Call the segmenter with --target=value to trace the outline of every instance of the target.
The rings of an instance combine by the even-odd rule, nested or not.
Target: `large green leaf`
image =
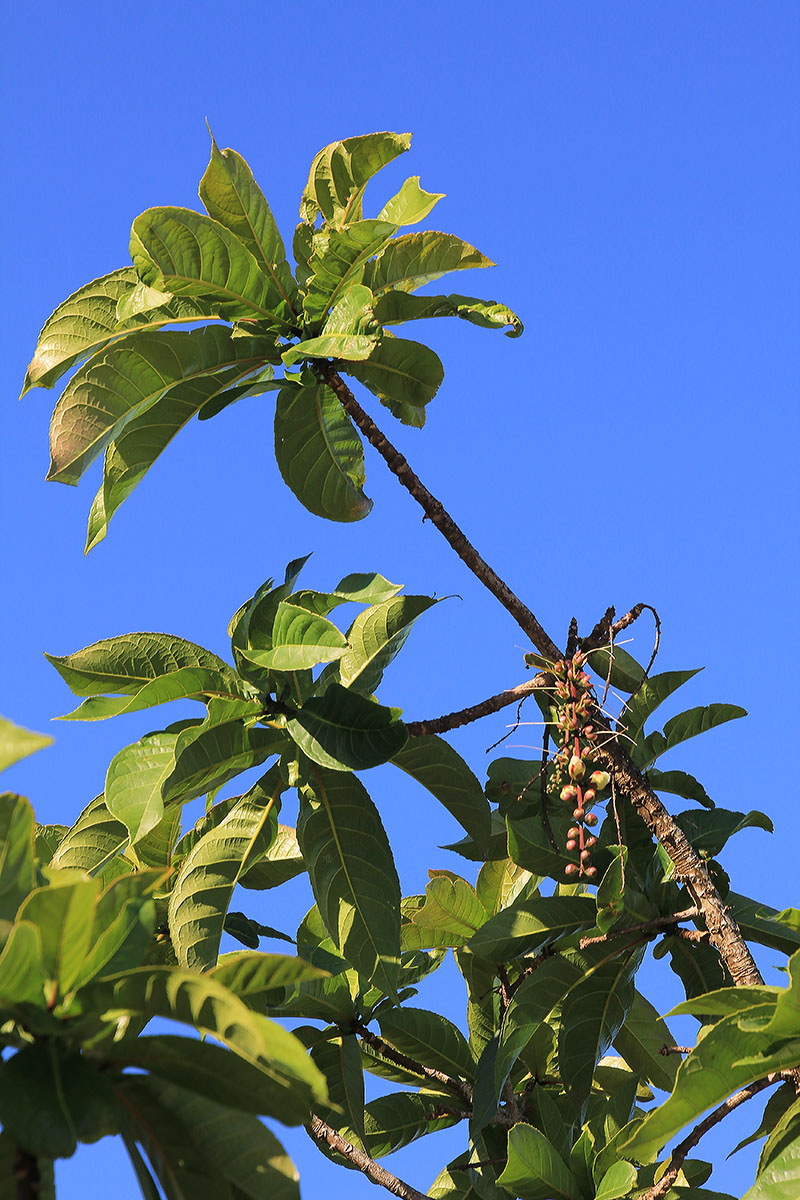
[[[312,1103],[325,1097],[324,1084],[320,1074],[308,1058],[302,1044],[291,1034],[273,1022],[249,1009],[239,998],[210,976],[169,967],[142,967],[89,985],[80,992],[86,1011],[102,1011],[106,1021],[132,1014],[176,1020],[220,1041],[282,1087],[284,1107],[280,1117],[286,1124],[297,1124],[306,1119]]]
[[[691,842],[694,849],[710,858],[717,857],[731,836],[746,828],[759,828],[768,832],[773,832],[773,824],[769,817],[756,809],[747,813],[737,812],[724,809],[715,809],[711,811],[690,810],[677,814],[675,819]]]
[[[129,833],[125,825],[110,813],[106,805],[104,796],[100,795],[91,801],[81,813],[71,828],[60,842],[51,860],[51,866],[63,869],[75,868],[93,873],[124,850],[129,840]]]
[[[311,1051],[311,1057],[325,1077],[329,1099],[328,1105],[316,1111],[321,1118],[334,1126],[344,1125],[348,1128],[350,1140],[360,1149],[365,1149],[364,1110],[365,1106],[363,1073],[359,1043],[354,1033],[334,1036],[316,1043]]]
[[[351,284],[342,294],[329,313],[319,336],[298,343],[282,354],[284,365],[289,366],[306,358],[332,358],[350,361],[360,361],[370,357],[377,345],[380,327],[372,311],[372,293],[360,284]]]
[[[366,262],[389,243],[397,227],[389,222],[376,220],[359,220],[340,230],[325,226],[314,234],[312,255],[309,261],[310,274],[303,306],[308,321],[315,324],[324,322],[327,315],[352,284],[361,284]]]
[[[379,132],[346,139],[328,145],[315,156],[301,201],[300,214],[303,221],[311,225],[319,214],[328,222],[337,226],[360,218],[364,190],[370,179],[384,166],[410,147],[411,133],[400,134]]]
[[[378,1017],[383,1038],[396,1049],[417,1061],[455,1077],[474,1078],[475,1062],[465,1038],[458,1028],[443,1016],[428,1010],[405,1006],[382,1011]]]
[[[666,723],[662,732],[656,731],[647,736],[636,748],[632,756],[635,763],[640,770],[647,767],[668,750],[681,743],[728,721],[746,716],[746,710],[736,705],[717,703],[690,709],[676,716]]]
[[[774,1149],[767,1162],[759,1168],[758,1176],[753,1186],[743,1195],[742,1200],[794,1200],[800,1190],[800,1122],[796,1113],[794,1122]]]
[[[207,1164],[235,1190],[236,1200],[299,1200],[298,1177],[296,1169],[273,1133],[257,1118],[231,1109],[178,1087],[152,1078],[140,1084],[157,1097],[162,1110],[179,1119],[186,1133],[186,1138],[199,1148]],[[196,1200],[194,1191],[186,1200]]]
[[[734,892],[729,892],[726,898],[726,902],[733,916],[747,940],[751,940],[789,955],[800,949],[800,924],[791,924],[781,920],[777,910]]]
[[[400,710],[383,706],[333,682],[321,696],[310,699],[287,724],[287,730],[296,743],[311,760],[321,766],[341,771],[366,769],[392,759],[404,745],[408,737],[405,725],[400,720]]]
[[[457,1123],[458,1117],[442,1115],[440,1095],[430,1095],[423,1092],[395,1092],[371,1101],[366,1106],[364,1115],[365,1137],[368,1154],[374,1158],[380,1158],[402,1148],[422,1136]]]
[[[34,1155],[47,1158],[70,1157],[74,1152],[78,1141],[92,1142],[118,1131],[120,1116],[109,1074],[101,1072],[96,1065],[79,1054],[62,1055],[56,1046],[41,1043],[28,1046],[0,1064],[0,1121],[5,1132]]]
[[[576,1178],[550,1142],[540,1131],[529,1125],[520,1123],[514,1126],[509,1133],[507,1163],[498,1179],[499,1185],[523,1200],[582,1200],[582,1191]]]
[[[248,730],[240,720],[230,720],[220,724],[189,727],[179,734],[175,749],[175,767],[163,783],[162,794],[164,803],[175,801],[186,802],[222,786],[241,772],[264,762],[266,758],[279,753],[286,747],[286,739],[279,731],[258,727]]]
[[[186,208],[156,207],[147,210],[134,220],[131,232],[130,251],[134,266],[143,284],[176,294],[212,299],[226,319],[259,318],[278,332],[291,332],[295,322],[294,314],[272,275],[266,274],[245,244],[225,226],[207,216]]]
[[[425,420],[425,406],[435,395],[444,378],[444,369],[438,355],[424,344],[404,338],[385,337],[374,348],[366,361],[348,362],[343,369],[379,397],[395,416],[406,424],[421,427]]]
[[[408,914],[409,922],[403,926],[403,949],[415,949],[463,946],[469,939],[486,921],[487,915],[472,885],[449,871],[433,872],[424,897],[418,898],[419,902]]]
[[[105,784],[105,802],[109,812],[127,827],[133,845],[156,827],[165,815],[162,792],[165,782],[173,772],[179,734],[165,731],[146,735],[137,742],[126,746],[115,755],[108,768]]]
[[[6,718],[0,716],[0,771],[53,743],[53,738],[47,735],[39,734],[22,727],[18,726]]]
[[[518,316],[504,304],[456,294],[429,296],[417,296],[400,289],[391,289],[381,293],[374,306],[375,315],[383,326],[412,320],[445,317],[457,317],[484,328],[505,329],[509,337],[519,337],[523,331],[523,326]]]
[[[680,1061],[679,1055],[662,1053],[663,1047],[675,1045],[674,1038],[667,1026],[651,1003],[639,991],[634,991],[633,999],[624,1022],[613,1038],[614,1047],[635,1073],[643,1079],[668,1092],[672,1090]]]
[[[272,648],[264,651],[252,650],[243,652],[246,658],[267,669],[283,671],[295,671],[307,669],[323,662],[330,662],[341,658],[348,648],[348,641],[335,625],[323,617],[288,601],[280,601],[277,608],[272,633]]]
[[[220,150],[213,138],[210,162],[200,182],[199,195],[210,217],[226,227],[244,244],[264,272],[272,278],[276,289],[291,310],[296,310],[297,288],[286,263],[285,249],[278,228],[268,204],[246,161],[233,149]]]
[[[412,777],[432,794],[462,826],[479,845],[488,845],[491,822],[491,811],[480,783],[467,764],[447,742],[433,734],[410,738],[404,748],[392,758],[393,763]]]
[[[98,885],[95,881],[68,876],[63,880],[55,879],[53,885],[34,889],[20,907],[18,920],[28,922],[37,927],[41,940],[42,965],[47,979],[50,998],[61,997],[68,993],[79,976],[91,942],[92,927],[97,900]]]
[[[280,885],[305,871],[305,863],[302,857],[294,828],[278,824],[274,839],[266,852],[248,866],[238,881],[241,886],[247,889],[266,890]]]
[[[530,899],[537,895],[541,879],[515,864],[509,858],[485,861],[479,871],[476,886],[477,895],[490,917],[518,900]]]
[[[139,282],[133,267],[126,267],[110,273],[85,285],[56,308],[40,332],[34,356],[27,369],[22,395],[34,386],[52,387],[59,377],[78,361],[102,348],[114,334],[117,323],[117,302],[135,289]]]
[[[275,419],[275,454],[282,477],[303,505],[316,515],[344,522],[360,520],[371,510],[372,502],[364,495],[363,488],[365,478],[363,446],[357,431],[332,390],[321,384],[311,387],[285,388],[278,395]]]
[[[120,697],[90,696],[76,710],[58,719],[65,720],[97,720],[141,710],[180,699],[193,699],[204,702],[213,698],[237,701],[241,700],[252,701],[256,713],[262,707],[256,697],[255,689],[244,681],[231,676],[230,670],[223,673],[203,667],[185,666],[159,677],[146,684],[133,696],[125,695]]]
[[[70,655],[62,656],[44,654],[77,696],[95,696],[111,693],[134,695],[149,682],[186,667],[198,667],[219,675],[234,689],[241,688],[241,682],[231,667],[215,654],[193,643],[171,635],[156,633],[132,633],[99,641]]]
[[[740,1015],[736,1013],[723,1019],[707,1030],[695,1049],[685,1058],[679,1067],[674,1088],[667,1100],[645,1118],[617,1147],[620,1154],[644,1162],[649,1162],[677,1132],[732,1093],[763,1075],[763,1067],[743,1065],[741,1060],[768,1047],[770,1036],[754,1031],[744,1031],[739,1026]],[[769,1014],[772,1006],[751,1010],[754,1014]]]
[[[189,380],[171,389],[138,417],[130,421],[106,448],[104,457],[103,482],[94,499],[90,513],[86,548],[87,552],[104,538],[112,516],[133,491],[156,460],[182,428],[198,413],[203,420],[212,414],[211,405],[223,406],[260,388],[274,373],[269,365],[252,377],[253,361],[245,358],[240,366],[228,368],[223,367],[217,372]],[[239,383],[246,376],[251,376],[246,383]],[[237,347],[243,339],[236,339]]]
[[[229,328],[213,325],[191,331],[137,332],[120,339],[93,358],[75,374],[56,405],[51,420],[51,463],[47,478],[74,485],[94,458],[132,422],[142,416],[170,390],[196,410],[219,390],[219,382],[202,378],[226,368],[234,368],[223,381],[227,385],[276,358],[274,347],[265,338],[232,338]]]
[[[307,962],[303,958],[280,954],[269,954],[247,951],[239,951],[221,956],[209,974],[237,995],[245,999],[250,1006],[257,1007],[262,998],[309,980],[328,978],[328,972]]]
[[[239,800],[220,824],[210,830],[193,846],[182,863],[170,894],[168,914],[171,941],[180,965],[204,971],[216,962],[225,917],[235,885],[248,864],[269,846],[276,827],[274,808],[283,786],[276,778],[270,791],[260,782]]]
[[[356,617],[348,632],[347,639],[349,646],[339,661],[339,678],[342,685],[357,692],[370,695],[376,691],[386,668],[401,650],[416,620],[436,602],[433,598],[425,596],[396,596],[382,603],[370,606]]]
[[[596,913],[594,901],[590,897],[578,896],[551,896],[517,901],[490,918],[469,940],[469,948],[475,956],[495,962],[503,962],[522,954],[536,953],[545,945],[566,934],[594,926]]]
[[[323,921],[343,956],[362,974],[391,996],[395,993],[400,959],[400,887],[389,843],[379,815],[363,785],[354,775],[313,767],[307,784],[300,789],[301,803],[297,834]]]
[[[39,1007],[44,1007],[46,976],[42,956],[42,939],[40,930],[29,921],[18,921],[13,924],[11,931],[0,955],[0,1009],[14,1008],[18,1005],[33,1004]]]
[[[620,719],[621,726],[633,741],[637,741],[647,720],[666,699],[698,673],[700,669],[665,672],[645,679],[636,692],[627,702]]]
[[[578,1108],[582,1108],[590,1093],[595,1067],[608,1049],[624,1022],[633,999],[632,977],[641,962],[643,950],[626,953],[599,965],[571,989],[562,1007],[558,1044],[558,1065],[564,1086]]]
[[[405,234],[395,239],[365,271],[364,282],[376,296],[392,289],[413,291],[451,271],[486,267],[495,265],[474,247],[454,235],[433,231]]]
[[[19,905],[31,890],[34,884],[34,812],[28,800],[12,793],[1,793],[0,798],[0,920],[13,921]]]
[[[676,770],[664,772],[651,767],[648,771],[648,781],[653,790],[678,795],[684,798],[694,800],[709,809],[713,809],[715,805],[701,784],[691,775],[685,772]]]
[[[138,966],[144,962],[151,945],[156,918],[156,909],[151,893],[164,878],[163,872],[142,870],[115,879],[98,898],[91,934],[91,944],[74,982],[75,988],[79,988],[92,979]]]

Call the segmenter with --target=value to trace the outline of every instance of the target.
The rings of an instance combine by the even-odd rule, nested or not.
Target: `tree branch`
[[[407,723],[406,727],[411,737],[442,733],[454,729],[491,714],[528,696],[536,690],[551,686],[545,674],[538,674],[534,678],[474,705],[440,717],[422,721]]]
[[[752,1084],[731,1096],[715,1109],[702,1121],[696,1125],[687,1137],[674,1148],[665,1173],[657,1183],[641,1196],[639,1200],[658,1200],[668,1192],[678,1176],[682,1165],[689,1153],[699,1142],[704,1135],[736,1108],[766,1088],[781,1081],[781,1074],[772,1074]]]
[[[478,579],[487,587],[514,618],[541,654],[547,659],[555,661],[561,657],[558,648],[545,631],[534,615],[485,561],[442,505],[424,485],[403,456],[388,440],[369,415],[363,410],[346,384],[330,363],[321,368],[322,379],[334,392],[342,405],[367,439],[384,459],[388,467],[422,508],[426,515],[439,530],[453,549]]]
[[[325,1140],[331,1148],[341,1154],[357,1167],[373,1182],[382,1186],[402,1200],[428,1200],[427,1194],[421,1192],[393,1175],[366,1154],[349,1143],[337,1132],[313,1114],[311,1120],[306,1127],[310,1134],[318,1140]]]
[[[605,934],[585,937],[580,940],[579,948],[584,949],[590,945],[606,942],[611,939],[649,930],[657,930],[674,925],[681,921],[697,918],[701,915],[700,910],[696,908],[691,908],[678,913],[660,917],[637,923],[624,929],[612,930]]]

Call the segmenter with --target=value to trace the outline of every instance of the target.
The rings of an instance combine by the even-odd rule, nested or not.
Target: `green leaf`
[[[582,1200],[582,1193],[575,1177],[548,1140],[540,1131],[527,1124],[518,1124],[509,1131],[508,1144],[508,1161],[498,1180],[499,1185],[523,1200]]]
[[[1,793],[0,798],[0,920],[13,921],[20,904],[34,886],[34,812],[28,800],[12,793]]]
[[[691,810],[677,814],[675,819],[690,840],[695,850],[712,858],[717,856],[731,836],[744,829],[752,826],[773,833],[773,822],[765,814],[755,810],[745,813],[731,811],[724,809],[716,809],[712,812]]]
[[[302,857],[294,828],[279,824],[273,841],[265,853],[253,861],[252,865],[248,865],[238,882],[243,888],[257,890],[266,890],[280,885],[305,871],[305,863]]]
[[[53,738],[47,735],[39,734],[17,725],[0,715],[0,771],[1,771],[41,749],[53,743]]]
[[[359,220],[340,230],[326,226],[313,235],[313,250],[309,263],[310,274],[303,306],[308,322],[316,325],[325,321],[327,315],[351,286],[362,282],[366,263],[389,243],[396,230],[396,226],[386,221],[372,220]]]
[[[678,795],[684,798],[694,800],[710,810],[716,807],[703,787],[692,775],[676,770],[664,772],[652,767],[648,771],[648,780],[653,790]]]
[[[429,193],[420,187],[419,176],[413,176],[406,180],[397,194],[388,201],[379,214],[378,219],[390,222],[398,226],[415,224],[427,217],[439,200],[444,198],[444,194]]]
[[[794,1200],[800,1188],[800,1122],[796,1121],[794,1126],[782,1140],[774,1153],[759,1173],[755,1183],[744,1195],[742,1200]]]
[[[396,990],[400,958],[400,887],[389,843],[378,813],[365,788],[354,775],[312,767],[308,783],[300,789],[301,802],[297,834],[323,921],[340,952],[356,970],[391,996]]]
[[[594,1200],[617,1200],[628,1195],[636,1183],[637,1173],[632,1164],[622,1161],[614,1164],[607,1170],[598,1184]]]
[[[283,1097],[281,1120],[288,1124],[298,1124],[305,1120],[314,1101],[325,1099],[324,1084],[320,1074],[308,1058],[301,1043],[284,1029],[251,1010],[235,995],[210,976],[169,967],[142,967],[89,985],[81,991],[85,1011],[101,1011],[107,1021],[131,1014],[176,1020],[221,1041],[247,1062],[257,1067],[268,1078],[281,1086]]]
[[[260,707],[253,688],[242,680],[232,679],[228,670],[225,674],[202,667],[182,667],[148,682],[133,696],[124,695],[120,697],[88,697],[77,709],[57,719],[64,720],[98,720],[142,710],[179,699],[193,699],[204,703],[213,698],[252,701],[257,713]]]
[[[14,1008],[22,1003],[44,1007],[46,975],[42,957],[42,942],[41,933],[35,925],[28,921],[16,921],[13,926],[0,956],[0,1008]]]
[[[77,696],[95,696],[110,692],[135,696],[147,683],[186,667],[198,667],[221,676],[237,694],[242,685],[233,669],[218,656],[193,643],[171,635],[156,633],[132,633],[99,641],[71,655],[61,656],[44,654]]]
[[[431,296],[416,296],[400,289],[391,289],[383,292],[374,304],[375,315],[383,326],[401,323],[412,320],[446,317],[458,317],[478,326],[493,329],[505,329],[508,337],[517,337],[521,335],[524,327],[518,316],[506,306],[500,303],[456,294]]]
[[[363,770],[390,760],[400,751],[407,739],[406,727],[400,720],[400,710],[383,706],[335,683],[331,683],[323,695],[309,700],[287,724],[287,731],[304,753],[315,763],[338,771]]]
[[[522,954],[537,953],[544,946],[560,937],[583,928],[592,928],[595,923],[595,903],[590,897],[576,896],[551,896],[517,901],[490,918],[470,939],[468,946],[474,955],[495,962],[505,962]]]
[[[259,765],[272,755],[280,754],[286,746],[286,738],[278,731],[267,728],[255,728],[248,730],[240,720],[232,720],[214,725],[191,726],[181,732],[175,745],[175,766],[164,782],[161,795],[165,804],[175,801],[183,803],[219,788],[243,771]]]
[[[358,1040],[353,1033],[328,1038],[315,1044],[311,1051],[311,1057],[326,1079],[329,1103],[325,1108],[316,1110],[322,1119],[335,1127],[343,1124],[348,1128],[351,1140],[360,1149],[365,1149],[364,1112],[365,1108],[363,1072]]]
[[[793,954],[800,946],[800,922],[793,924],[780,919],[782,915],[774,909],[734,892],[729,892],[726,901],[731,913],[748,941],[753,941],[788,955]]]
[[[562,1009],[558,1045],[558,1065],[565,1089],[579,1108],[584,1105],[590,1093],[595,1068],[623,1025],[633,999],[632,977],[641,962],[644,950],[637,950],[599,965],[569,992]]]
[[[114,756],[108,768],[105,784],[105,801],[109,812],[127,827],[132,845],[158,825],[164,816],[162,789],[175,768],[175,757],[179,734],[164,731],[146,735],[137,742],[125,747]]]
[[[363,446],[357,431],[332,390],[321,384],[313,387],[285,388],[278,395],[275,419],[275,455],[282,477],[303,505],[316,515],[344,522],[363,519],[373,506],[363,491],[365,476]]]
[[[697,736],[723,723],[746,716],[746,710],[735,705],[717,703],[688,710],[672,718],[664,727],[663,733],[653,732],[637,748],[632,758],[640,770],[647,767],[668,750],[692,737]]]
[[[411,914],[409,923],[403,926],[403,949],[414,949],[463,946],[486,921],[487,915],[472,886],[452,872],[435,872],[427,886],[424,901]]]
[[[228,404],[265,386],[280,386],[266,382],[272,378],[272,366],[263,367],[253,376],[254,360],[244,358],[241,365],[227,368],[223,366],[216,372],[187,381],[171,389],[138,417],[128,422],[105,449],[102,485],[95,497],[90,513],[86,551],[90,550],[104,538],[112,516],[133,491],[156,460],[182,428],[196,415],[201,419],[206,419]],[[234,339],[232,344],[239,348],[242,339]]]
[[[538,893],[538,886],[541,882],[540,878],[513,863],[509,858],[486,861],[479,870],[476,886],[477,895],[490,917],[518,900],[534,898]]]
[[[424,1009],[405,1006],[399,1008],[384,1010],[378,1016],[382,1036],[394,1048],[416,1060],[453,1076],[470,1080],[474,1077],[475,1063],[467,1042],[459,1029],[443,1016]]]
[[[78,1141],[92,1142],[118,1131],[120,1116],[109,1076],[102,1073],[95,1064],[78,1054],[61,1055],[55,1046],[40,1043],[25,1047],[0,1065],[0,1119],[5,1133],[33,1154],[49,1158],[70,1157],[74,1152]]]
[[[400,134],[380,132],[351,138],[328,145],[315,156],[301,201],[300,214],[303,221],[312,224],[318,215],[336,226],[360,218],[363,194],[367,183],[384,166],[410,147],[411,133]]]
[[[647,720],[666,699],[687,682],[699,673],[699,668],[680,671],[671,671],[656,675],[646,679],[627,703],[621,717],[622,726],[633,741],[637,741]]]
[[[165,878],[158,870],[140,871],[114,879],[98,899],[91,934],[91,945],[73,985],[77,990],[93,978],[139,966],[143,963],[151,946],[156,917],[156,906],[150,895]]]
[[[272,633],[272,649],[265,651],[250,650],[243,652],[246,658],[269,670],[294,671],[310,668],[322,662],[330,662],[341,658],[348,648],[347,640],[337,627],[326,619],[288,601],[280,601],[277,608]]]
[[[425,231],[400,236],[390,243],[373,264],[366,269],[363,281],[377,297],[392,288],[411,292],[451,271],[494,266],[493,262],[475,248],[454,235],[433,231]]]
[[[42,965],[48,982],[56,985],[57,996],[62,997],[71,990],[80,974],[91,943],[92,928],[99,889],[95,881],[68,876],[63,879],[54,878],[51,885],[34,889],[19,908],[19,920],[28,922],[37,927],[41,940]]]
[[[60,842],[51,860],[50,866],[62,869],[75,868],[93,873],[104,864],[111,861],[127,847],[129,834],[125,825],[111,814],[106,806],[104,796],[100,795],[90,802],[81,813],[71,828]]]
[[[134,220],[131,232],[130,251],[134,266],[143,283],[167,292],[213,300],[222,316],[229,320],[258,317],[276,331],[290,332],[296,320],[282,290],[271,275],[266,274],[245,244],[222,224],[190,209],[175,207],[156,207],[147,210]]]
[[[199,195],[210,217],[224,226],[240,240],[252,255],[264,273],[272,278],[275,288],[291,310],[296,308],[297,289],[287,265],[285,250],[276,222],[265,198],[244,158],[231,148],[220,150],[213,138],[210,162],[200,182]]]
[[[222,381],[226,387],[270,361],[275,361],[275,349],[267,340],[255,338],[232,338],[230,329],[213,325],[191,331],[136,332],[118,340],[78,370],[56,404],[50,424],[51,463],[47,479],[75,485],[94,458],[132,422],[140,418],[167,393],[195,411],[220,390],[220,379],[205,377],[232,367]]]
[[[652,1004],[639,992],[634,990],[633,998],[624,1022],[614,1037],[613,1042],[615,1048],[632,1070],[642,1078],[667,1092],[672,1091],[680,1062],[679,1056],[661,1053],[663,1047],[675,1045],[674,1037]]]
[[[669,953],[671,968],[680,979],[689,998],[723,987],[732,982],[717,952],[708,944],[687,942],[686,940],[670,935],[665,935],[657,945],[654,951],[654,958],[660,958]]]
[[[435,352],[423,344],[403,338],[385,337],[374,349],[366,362],[348,363],[342,368],[380,398],[393,414],[405,424],[421,427],[425,420],[424,406],[434,397],[444,377],[444,367]]]
[[[401,650],[416,620],[436,602],[433,598],[425,596],[396,596],[380,604],[373,605],[358,615],[348,631],[347,640],[349,645],[339,662],[339,679],[343,686],[356,692],[369,695],[375,692],[380,684],[384,671]]]
[[[151,1077],[145,1080],[137,1079],[134,1085],[137,1098],[147,1091],[158,1101],[159,1111],[180,1122],[183,1132],[182,1143],[201,1152],[207,1170],[234,1188],[236,1200],[299,1200],[297,1172],[280,1143],[271,1131],[255,1117],[226,1107],[209,1099]],[[135,1107],[145,1121],[151,1116],[146,1107]],[[131,1101],[130,1084],[125,1082],[125,1099]],[[186,1193],[193,1200],[199,1200],[197,1188]],[[217,1200],[222,1200],[221,1192],[212,1192]],[[151,1126],[159,1130],[160,1125],[157,1119]]]
[[[644,1119],[616,1148],[622,1156],[644,1162],[651,1161],[662,1147],[680,1130],[735,1091],[760,1077],[765,1072],[758,1067],[741,1065],[739,1060],[767,1048],[770,1039],[767,1035],[739,1029],[739,1013],[721,1020],[707,1031],[697,1046],[680,1064],[673,1092],[661,1106],[648,1114]]]
[[[377,1159],[401,1149],[422,1136],[457,1123],[460,1118],[441,1115],[442,1096],[423,1093],[396,1092],[371,1101],[366,1106],[364,1115],[365,1137],[368,1155]]]
[[[191,849],[182,863],[170,894],[168,914],[171,941],[180,965],[204,971],[216,962],[224,921],[235,885],[251,860],[256,858],[271,842],[276,823],[274,807],[284,785],[273,779],[271,789],[266,789],[261,780],[234,806],[221,823],[207,832]]]
[[[392,762],[430,792],[462,826],[479,845],[488,845],[491,822],[491,811],[478,779],[458,753],[444,740],[432,735],[411,737],[403,749],[393,757]]]
[[[85,285],[56,308],[40,332],[34,356],[27,369],[22,396],[32,387],[52,387],[59,377],[78,361],[99,350],[115,335],[117,323],[117,303],[135,289],[139,282],[133,267],[126,267],[110,273]]]
[[[341,296],[328,315],[320,336],[301,341],[284,352],[282,356],[284,364],[288,367],[307,358],[331,358],[349,361],[359,361],[370,357],[377,345],[381,329],[371,309],[372,295],[369,289],[357,284],[351,284]]]
[[[214,967],[210,970],[209,975],[237,995],[245,999],[249,1005],[256,1007],[256,1000],[306,981],[327,978],[328,972],[307,962],[303,958],[280,954],[268,954],[259,952],[239,951],[221,956]]]
[[[592,670],[603,680],[608,680],[611,686],[616,689],[630,693],[636,692],[645,678],[645,669],[621,646],[614,644],[612,654],[607,646],[590,652],[587,658]]]

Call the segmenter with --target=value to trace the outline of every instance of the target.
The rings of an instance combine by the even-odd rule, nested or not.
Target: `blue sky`
[[[313,550],[306,582],[324,589],[349,570],[377,570],[414,592],[456,597],[427,613],[383,686],[382,697],[416,719],[449,711],[522,681],[523,635],[458,562],[372,453],[366,459],[373,514],[357,526],[333,526],[304,512],[280,480],[272,454],[271,398],[249,400],[182,434],[115,518],[106,541],[84,559],[85,523],[96,479],[73,489],[46,483],[48,418],[57,393],[35,391],[16,401],[39,328],[56,304],[86,281],[126,263],[130,221],[151,204],[193,205],[210,148],[206,125],[248,159],[285,233],[290,236],[311,157],[327,141],[377,129],[413,130],[413,150],[374,180],[366,203],[374,213],[411,173],[429,190],[447,193],[430,222],[475,244],[499,265],[453,286],[509,303],[528,326],[518,341],[460,323],[419,330],[443,358],[447,376],[421,433],[384,420],[387,431],[493,565],[561,642],[573,613],[587,630],[609,604],[654,603],[663,621],[661,668],[706,666],[671,710],[721,699],[742,704],[750,716],[676,752],[669,765],[693,771],[720,805],[771,812],[777,834],[746,830],[724,852],[737,889],[782,907],[797,902],[792,642],[797,625],[798,165],[800,10],[795,3],[690,2],[409,3],[389,11],[355,0],[343,9],[327,4],[54,4],[6,11],[3,75],[6,184],[1,199],[6,271],[2,472],[5,584],[0,711],[23,725],[55,732],[56,745],[8,774],[6,785],[30,795],[42,820],[69,822],[102,785],[109,758],[154,725],[152,713],[94,725],[49,724],[72,700],[41,652],[67,653],[101,637],[141,629],[168,630],[226,654],[225,625],[239,603],[290,559]],[[406,893],[423,890],[428,866],[460,867],[439,845],[459,834],[443,809],[379,769],[370,784],[392,839]],[[113,1169],[119,1200],[138,1195],[122,1155],[112,1146],[85,1148],[61,1169],[62,1198],[104,1194]],[[305,1197],[374,1195],[365,1180],[334,1172],[297,1131],[284,1139],[300,1165]],[[423,1188],[463,1143],[453,1132],[387,1162]],[[508,718],[499,716],[453,738],[479,775]],[[287,897],[268,892],[261,919],[291,928],[310,900],[299,888]],[[523,757],[540,735],[524,726],[508,742]],[[433,1006],[457,985],[443,976],[419,1001]],[[735,1159],[713,1181],[735,1190],[742,1171]],[[652,632],[643,620],[631,649],[647,657]]]

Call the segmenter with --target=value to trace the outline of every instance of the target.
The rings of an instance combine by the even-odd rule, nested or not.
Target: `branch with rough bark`
[[[384,1058],[412,1073],[431,1080],[452,1092],[468,1105],[472,1104],[472,1088],[468,1082],[448,1075],[437,1069],[426,1066],[396,1049],[361,1023],[355,1027],[362,1040]]]
[[[469,707],[432,719],[407,723],[406,727],[410,736],[415,737],[446,732],[480,719],[514,703],[525,699],[535,691],[552,686],[550,679],[544,674],[539,674],[532,679]]]
[[[672,926],[676,926],[678,922],[693,919],[700,916],[700,910],[692,908],[681,912],[647,920],[622,929],[612,930],[604,934],[584,937],[579,941],[579,948],[584,949],[590,945],[606,942],[610,940],[636,933],[643,933],[656,932]]]
[[[374,1183],[378,1184],[402,1200],[428,1200],[427,1195],[393,1175],[365,1153],[354,1146],[328,1125],[317,1117],[313,1116],[306,1128],[316,1139],[327,1142],[330,1147],[345,1157]]]

